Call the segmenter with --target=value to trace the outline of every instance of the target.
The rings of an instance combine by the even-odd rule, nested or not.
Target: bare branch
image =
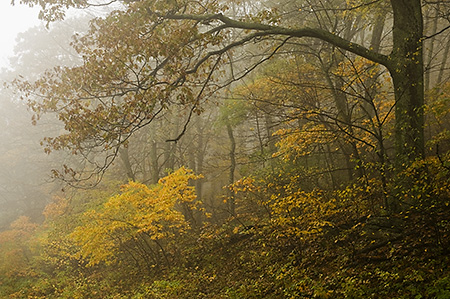
[[[190,15],[192,14],[180,14],[178,15],[165,15],[164,18],[175,20],[190,20],[204,22],[219,21],[224,24],[219,27],[222,28],[229,28],[258,31],[253,36],[261,36],[280,35],[299,38],[308,37],[316,38],[324,41],[350,52],[390,68],[389,56],[384,55],[376,52],[356,43],[351,42],[337,35],[322,29],[316,28],[287,28],[265,24],[248,22],[235,20],[220,14]]]

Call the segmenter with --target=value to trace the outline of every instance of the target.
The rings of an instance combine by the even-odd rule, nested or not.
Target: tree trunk
[[[204,134],[204,128],[202,120],[200,118],[196,125],[197,129],[198,138],[197,142],[196,159],[197,163],[196,172],[197,174],[201,174],[203,173],[203,169],[205,153]],[[198,198],[202,199],[203,187],[203,179],[199,179],[195,181],[196,192]]]
[[[429,39],[427,44],[425,44],[428,54],[426,60],[426,64],[424,76],[424,88],[427,92],[428,91],[431,85],[431,80],[430,78],[431,72],[433,65],[433,58],[435,54],[434,51],[436,36],[433,36],[433,37]],[[433,17],[431,29],[426,30],[428,35],[434,35],[437,31],[439,16],[439,3],[437,3],[437,7],[435,11],[435,15]],[[428,47],[426,46],[428,43]]]
[[[131,163],[129,159],[129,154],[128,149],[127,147],[123,147],[119,149],[119,154],[122,161],[127,174],[127,178],[130,180],[135,181],[136,179],[135,174],[132,168]]]
[[[151,178],[151,183],[154,184],[158,183],[159,179],[159,168],[157,152],[157,143],[155,139],[153,132],[151,135],[150,144],[150,158]]]
[[[436,83],[438,85],[439,91],[441,86],[440,85],[442,82],[444,73],[447,68],[446,67],[448,58],[450,51],[450,40],[448,40],[444,51],[443,56]]]
[[[228,182],[230,185],[234,183],[234,174],[236,166],[236,157],[235,159],[236,151],[236,143],[231,125],[228,122],[226,125],[228,135],[230,142],[230,154],[229,152],[230,159],[230,163],[229,180]],[[234,216],[236,215],[235,210],[235,199],[234,192],[230,190],[229,195],[229,210],[231,215]]]
[[[423,32],[423,20],[420,0],[391,0],[391,3],[394,15],[393,38],[393,49],[389,59],[388,68],[393,79],[395,99],[395,135],[397,159],[399,170],[404,169],[413,161],[424,157],[424,115],[423,111],[424,97],[423,50],[422,44]]]
[[[395,183],[396,187],[390,199],[386,202],[388,211],[395,212],[402,210],[402,202],[404,194],[416,183],[414,177],[405,176],[404,172],[415,160],[424,158],[424,77],[423,54],[423,18],[420,0],[390,0],[394,14],[393,37],[393,50],[386,65],[388,68],[393,80],[395,100],[395,128],[396,170],[397,174]]]

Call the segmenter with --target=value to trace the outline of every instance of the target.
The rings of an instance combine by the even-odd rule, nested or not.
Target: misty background
[[[0,89],[0,222],[0,229],[8,228],[9,223],[20,215],[25,215],[36,221],[42,220],[42,210],[51,199],[51,194],[60,190],[63,186],[51,178],[51,169],[57,167],[67,156],[63,153],[47,155],[40,143],[44,136],[54,135],[62,129],[51,116],[34,126],[32,124],[32,113],[18,94],[8,87],[9,83],[16,78],[35,79],[47,69],[57,66],[73,66],[81,61],[75,52],[70,46],[71,38],[74,34],[84,32],[87,28],[89,20],[94,16],[94,11],[82,12],[74,11],[67,20],[54,23],[47,27],[45,23],[38,19],[39,8],[31,8],[21,5],[11,6],[9,2],[3,0],[0,5],[0,23],[2,43],[0,47],[0,78],[1,82]]]

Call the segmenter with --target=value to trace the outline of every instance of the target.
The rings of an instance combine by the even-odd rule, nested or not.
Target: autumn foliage
[[[78,226],[70,236],[80,247],[80,255],[89,261],[87,265],[92,266],[99,263],[114,264],[118,262],[117,258],[123,254],[131,254],[136,262],[143,262],[149,267],[159,266],[166,263],[170,266],[165,246],[174,246],[173,242],[189,228],[189,223],[181,211],[177,210],[183,208],[190,210],[195,209],[199,203],[195,201],[196,197],[193,186],[189,186],[189,180],[200,178],[184,168],[180,169],[160,180],[158,184],[152,188],[136,182],[131,182],[121,187],[121,193],[111,198],[98,209],[85,212],[82,216],[83,225]],[[160,257],[160,251],[164,258]]]
[[[371,1],[181,1],[145,0],[125,1],[105,16],[92,19],[88,33],[74,35],[72,45],[80,59],[77,65],[56,67],[30,79],[19,75],[10,85],[31,108],[33,125],[39,124],[52,114],[60,126],[40,142],[46,154],[63,154],[62,167],[52,170],[53,178],[65,185],[52,185],[44,212],[34,221],[24,215],[0,230],[0,297],[8,298],[450,298],[449,242],[450,238],[450,86],[448,82],[448,4],[413,0]],[[95,5],[86,1],[58,0],[23,0],[19,3],[42,6],[41,17],[48,21],[63,19],[67,7],[87,8]],[[422,14],[428,22],[423,29]]]

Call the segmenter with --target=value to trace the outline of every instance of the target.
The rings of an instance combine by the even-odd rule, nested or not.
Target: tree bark
[[[393,36],[393,49],[387,65],[393,80],[395,99],[395,122],[396,160],[400,169],[404,169],[413,161],[424,157],[424,115],[423,111],[424,99],[423,47],[422,41],[423,37],[423,20],[420,0],[391,0],[391,3],[394,15]]]

